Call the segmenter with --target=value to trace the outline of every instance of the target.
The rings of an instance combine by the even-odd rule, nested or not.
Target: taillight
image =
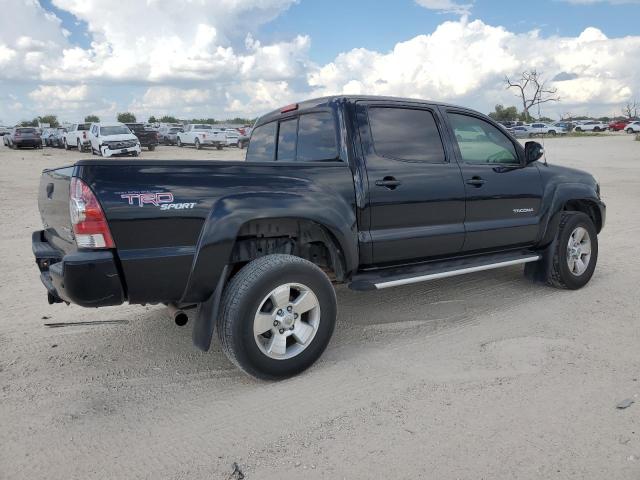
[[[18,137],[22,135],[18,132],[16,132],[15,135],[15,137]]]
[[[111,235],[106,218],[100,205],[96,197],[91,190],[83,181],[76,177],[72,177],[70,188],[70,216],[77,246],[80,248],[91,248],[95,249],[100,248],[115,248],[115,244]]]
[[[87,137],[86,131],[83,131],[83,139],[86,139]]]

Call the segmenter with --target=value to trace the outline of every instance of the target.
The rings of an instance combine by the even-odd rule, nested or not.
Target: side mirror
[[[534,162],[541,158],[544,152],[543,147],[538,142],[532,141],[527,141],[525,144],[525,164],[529,164]]]

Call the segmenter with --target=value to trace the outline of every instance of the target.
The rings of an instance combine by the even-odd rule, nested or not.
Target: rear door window
[[[276,134],[278,122],[272,122],[256,127],[252,133],[247,152],[246,161],[259,162],[273,161],[275,157]]]
[[[429,110],[393,107],[370,107],[368,115],[375,150],[378,155],[401,160],[426,162],[431,163],[445,163],[446,159],[442,142],[433,114]]]

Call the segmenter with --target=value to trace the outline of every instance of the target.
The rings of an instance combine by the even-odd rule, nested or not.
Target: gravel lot
[[[357,293],[338,287],[340,313],[334,338],[319,363],[299,377],[277,383],[259,382],[243,375],[227,361],[217,345],[206,355],[192,347],[190,327],[176,327],[161,306],[126,306],[93,310],[60,304],[49,306],[31,253],[30,234],[41,226],[35,197],[41,168],[69,164],[88,155],[54,149],[13,151],[0,146],[0,247],[3,257],[0,297],[0,479],[134,478],[165,479],[240,479],[234,461],[248,479],[346,478],[523,479],[640,479],[640,263],[635,255],[640,234],[640,143],[622,134],[588,138],[556,138],[545,140],[549,162],[587,169],[598,177],[608,209],[607,224],[600,238],[600,261],[593,280],[585,289],[570,293],[527,282],[520,266],[372,293]],[[222,152],[160,147],[156,152],[143,152],[143,158],[239,158],[245,153],[231,148]],[[123,320],[119,324],[47,328],[45,322]],[[630,398],[636,402],[626,409],[616,409],[617,403]]]

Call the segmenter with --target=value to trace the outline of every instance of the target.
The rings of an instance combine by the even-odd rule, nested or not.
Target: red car
[[[609,123],[609,127],[608,125],[610,131],[620,131],[625,129],[629,122],[625,120],[621,120],[617,121],[614,121]]]

